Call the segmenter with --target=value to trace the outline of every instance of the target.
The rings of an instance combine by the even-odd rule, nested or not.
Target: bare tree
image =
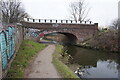
[[[120,23],[120,19],[117,19],[113,21],[111,26],[109,27],[113,30],[118,30],[118,26]]]
[[[70,11],[72,18],[76,21],[86,21],[84,20],[88,21],[91,19],[87,19],[87,16],[90,10],[91,9],[86,6],[88,5],[86,5],[84,0],[80,0],[76,2],[72,2],[70,5]]]
[[[20,22],[18,21],[25,19],[23,18],[28,16],[23,7],[22,8],[22,3],[20,1],[16,0],[2,0],[1,4],[2,8],[3,20],[3,22],[10,23],[11,23]]]

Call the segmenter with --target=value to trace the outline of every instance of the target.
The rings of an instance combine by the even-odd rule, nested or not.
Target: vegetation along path
[[[38,55],[33,62],[34,63],[31,63],[30,67],[29,67],[27,71],[26,69],[25,77],[28,78],[60,78],[60,77],[57,72],[53,64],[52,63],[52,54],[54,53],[55,49],[55,45],[50,45],[43,50],[38,53]]]

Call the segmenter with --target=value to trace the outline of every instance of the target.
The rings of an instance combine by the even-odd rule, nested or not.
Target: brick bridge
[[[89,22],[85,22],[87,21],[83,22],[79,21],[67,20],[53,20],[43,19],[45,20],[41,19],[31,19],[27,18],[23,23],[22,21],[22,25],[26,28],[38,29],[46,31],[55,32],[56,32],[66,35],[70,40],[71,38],[71,41],[76,39],[78,43],[79,42],[84,41],[86,39],[90,37],[95,35],[98,31],[98,23],[92,23],[91,21]]]

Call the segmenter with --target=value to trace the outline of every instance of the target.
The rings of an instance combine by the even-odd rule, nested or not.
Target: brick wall
[[[8,68],[9,68],[11,63],[15,56],[15,55],[19,48],[23,40],[23,30],[22,26],[18,25],[8,24],[10,25],[4,25],[4,29],[1,30],[0,35],[0,53],[1,57],[0,58],[1,58],[0,65],[0,69],[1,67],[0,73],[2,73],[1,76],[2,78],[6,76]]]
[[[98,24],[97,23],[93,24],[75,24],[71,23],[73,24],[69,23],[35,23],[27,22],[23,22],[23,26],[27,28],[40,29],[41,30],[52,31],[63,32],[70,33],[76,36],[78,40],[78,42],[79,42],[83,41],[89,37],[94,36],[98,31]]]

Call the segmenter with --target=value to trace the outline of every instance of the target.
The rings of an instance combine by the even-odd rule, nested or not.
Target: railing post
[[[57,24],[57,19],[56,22]]]
[[[35,22],[35,19],[33,19],[33,22]]]
[[[2,59],[1,50],[0,53],[0,80],[2,79]],[[2,26],[2,9],[0,5],[0,29],[4,28]],[[1,5],[1,0],[0,3]]]
[[[52,20],[50,20],[50,23],[52,23]]]
[[[75,22],[77,23],[77,19]]]
[[[90,25],[92,23],[90,20]]]
[[[27,18],[27,21],[29,21],[29,18]]]
[[[40,22],[41,22],[40,18],[39,21]]]
[[[68,20],[66,20],[66,23],[68,23]]]
[[[79,22],[82,23],[82,21]]]
[[[71,22],[72,24],[72,19]]]
[[[46,24],[46,20],[45,18],[45,22]]]
[[[86,20],[85,23],[86,25]]]
[[[61,20],[61,23],[63,23],[63,20]]]

